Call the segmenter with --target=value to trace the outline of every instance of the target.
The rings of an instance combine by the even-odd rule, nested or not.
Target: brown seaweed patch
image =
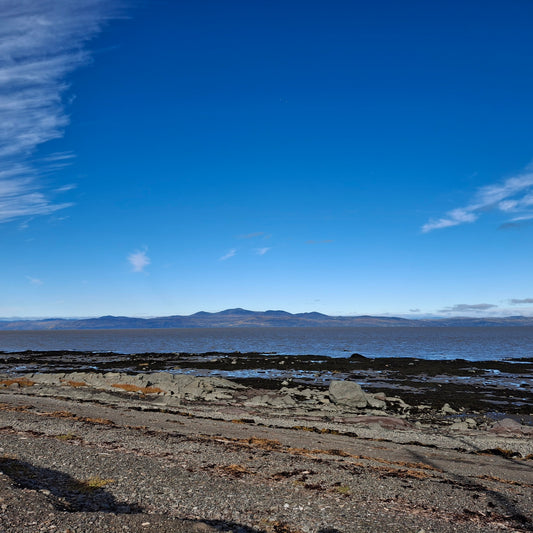
[[[299,425],[295,426],[291,426],[293,427],[290,429],[297,430],[317,433],[320,434],[324,434],[341,435],[341,432],[335,429],[323,428],[320,429],[313,426],[306,426]]]
[[[255,424],[255,420],[254,419],[246,418],[241,418],[239,419],[234,419],[230,420],[231,423],[238,424]]]
[[[533,488],[533,484],[525,483],[517,481],[503,479],[498,477],[485,474],[486,475],[480,475],[476,478],[481,479],[509,485],[515,485],[517,486]]]
[[[69,411],[55,411],[53,412],[49,412],[39,413],[40,416],[46,416],[54,418],[64,418],[72,420],[102,425],[114,426],[116,424],[111,420],[103,418],[83,417],[76,415]]]
[[[33,408],[33,406],[29,405],[23,405],[13,406],[9,404],[5,403],[0,403],[0,410],[2,411],[17,412],[23,412],[29,410]]]
[[[380,470],[380,472],[383,476],[390,477],[406,478],[415,479],[421,480],[422,479],[434,478],[435,476],[422,471],[410,469],[400,469],[380,467],[380,468],[375,470]]]
[[[84,387],[88,385],[85,382],[68,380],[62,380],[62,382],[66,385],[70,386],[74,388]]]
[[[218,471],[224,474],[238,479],[243,477],[245,475],[250,475],[254,473],[249,470],[244,466],[237,464],[231,464],[229,465],[221,466],[217,468]]]
[[[34,386],[36,382],[24,377],[20,377],[22,378],[16,378],[1,380],[0,382],[0,386],[7,387],[16,384],[20,387],[29,387]]]

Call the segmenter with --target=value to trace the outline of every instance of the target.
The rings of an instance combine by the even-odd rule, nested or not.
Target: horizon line
[[[346,314],[334,315],[315,311],[291,312],[280,309],[269,309],[262,311],[249,310],[244,308],[228,308],[217,311],[205,311],[201,310],[188,314],[150,315],[113,315],[107,314],[101,315],[79,316],[64,316],[0,317],[0,322],[37,321],[68,320],[66,321],[83,320],[94,320],[104,318],[121,318],[143,320],[177,317],[191,317],[197,314],[202,313],[214,315],[231,311],[244,311],[250,313],[262,314],[270,312],[280,312],[295,316],[307,314],[318,314],[325,317],[336,318],[375,318],[394,319],[413,320],[417,321],[426,320],[457,319],[498,319],[521,318],[533,318],[533,316],[521,314],[513,315],[454,315],[448,316],[440,314],[424,314],[419,316],[410,314],[360,314],[352,315]]]

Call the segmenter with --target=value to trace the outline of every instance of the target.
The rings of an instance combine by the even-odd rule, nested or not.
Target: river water
[[[359,353],[368,357],[415,357],[425,359],[455,359],[460,358],[473,361],[533,357],[533,327],[449,327],[427,328],[399,327],[393,328],[373,327],[338,327],[304,328],[194,328],[172,329],[9,331],[0,331],[0,351],[45,350],[68,350],[98,352],[138,353],[149,352],[178,352],[201,353],[212,351],[227,352],[253,352],[298,355],[310,354],[337,357],[346,357],[352,353]]]

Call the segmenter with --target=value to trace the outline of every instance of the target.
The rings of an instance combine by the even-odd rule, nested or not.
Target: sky
[[[246,0],[0,0],[0,317],[166,316],[239,307],[255,310],[317,311],[331,315],[462,316],[533,316],[533,7],[531,0],[405,0],[356,1]]]

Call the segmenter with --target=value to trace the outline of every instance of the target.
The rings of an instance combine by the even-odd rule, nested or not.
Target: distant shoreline
[[[0,331],[82,330],[147,329],[200,328],[216,328],[259,327],[263,328],[282,327],[298,328],[329,327],[415,327],[421,328],[434,327],[503,327],[507,326],[518,327],[533,327],[533,317],[520,316],[500,317],[463,317],[410,319],[398,317],[368,316],[331,316],[315,312],[291,314],[285,311],[271,311],[258,312],[237,308],[214,313],[200,312],[190,315],[176,315],[163,317],[141,318],[118,316],[106,316],[85,319],[63,318],[0,320]]]

